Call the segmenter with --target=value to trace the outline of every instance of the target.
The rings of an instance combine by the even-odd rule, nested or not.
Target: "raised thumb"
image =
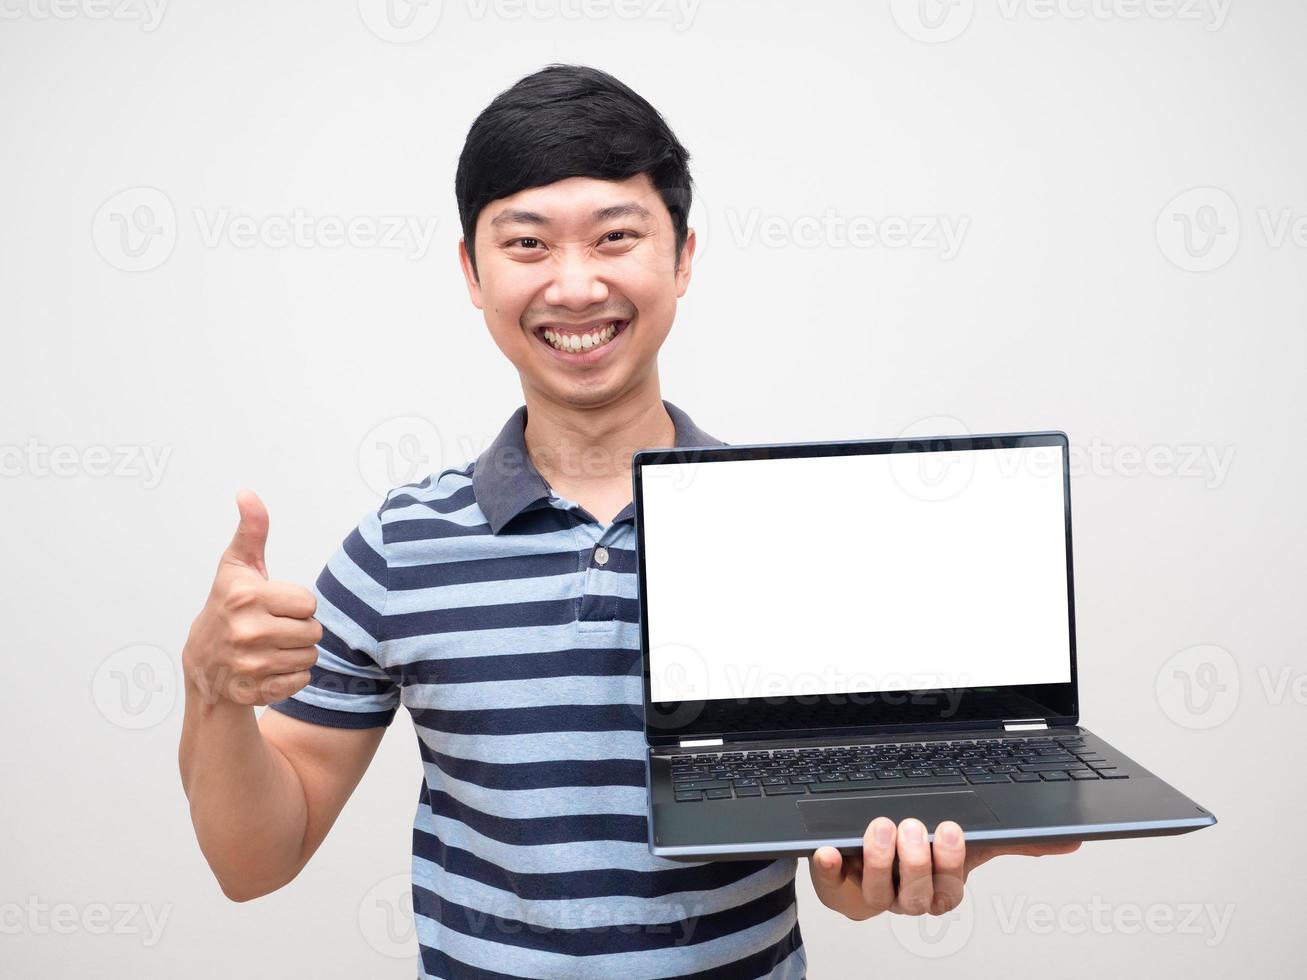
[[[257,570],[264,578],[268,577],[264,558],[269,525],[269,515],[261,499],[251,490],[243,489],[237,492],[236,498],[240,519],[237,529],[227,549],[227,559]]]

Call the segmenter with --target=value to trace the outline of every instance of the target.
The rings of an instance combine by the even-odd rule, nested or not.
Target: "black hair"
[[[607,180],[624,180],[645,172],[672,216],[678,260],[686,241],[692,189],[688,165],[689,155],[660,114],[646,100],[610,74],[588,66],[553,64],[524,77],[499,95],[477,116],[468,133],[457,165],[455,188],[465,245],[475,274],[474,240],[477,217],[488,203],[523,190],[578,176]]]

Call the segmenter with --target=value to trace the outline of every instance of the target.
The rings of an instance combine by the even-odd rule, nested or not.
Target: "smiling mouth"
[[[604,348],[626,329],[630,321],[623,319],[615,319],[577,327],[570,327],[563,325],[550,325],[534,330],[535,335],[543,342],[562,353],[577,355],[582,355]]]

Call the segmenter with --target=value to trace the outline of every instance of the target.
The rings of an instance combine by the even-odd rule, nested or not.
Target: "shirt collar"
[[[530,459],[526,451],[524,436],[527,414],[527,407],[523,404],[513,413],[489,447],[476,459],[472,480],[474,495],[494,534],[498,534],[515,517],[540,500],[549,500],[550,488]],[[727,445],[699,428],[685,412],[664,399],[663,404],[675,427],[675,448]],[[614,519],[614,523],[634,515],[633,505],[627,507]]]

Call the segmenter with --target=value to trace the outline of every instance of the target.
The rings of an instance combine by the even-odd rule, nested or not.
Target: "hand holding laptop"
[[[809,858],[809,868],[815,892],[824,905],[858,922],[887,911],[909,915],[942,915],[958,907],[969,872],[995,857],[1012,854],[1030,856],[1070,854],[1080,848],[1080,841],[1006,846],[967,846],[962,828],[955,821],[941,821],[935,831],[933,846],[927,839],[926,826],[915,818],[906,818],[897,825],[886,817],[878,817],[867,826],[861,855],[845,856],[831,845],[818,848]]]
[[[855,918],[898,907],[925,910],[957,901],[969,868],[1000,853],[1064,853],[1081,840],[1185,834],[1216,823],[1213,814],[1082,725],[1072,571],[1069,441],[1061,431],[970,436],[646,450],[633,455],[651,852],[675,860],[756,860],[767,857],[846,854],[831,872],[813,867],[822,894]],[[931,839],[928,827],[963,830],[980,851]],[[892,842],[876,843],[877,819],[895,831]]]

